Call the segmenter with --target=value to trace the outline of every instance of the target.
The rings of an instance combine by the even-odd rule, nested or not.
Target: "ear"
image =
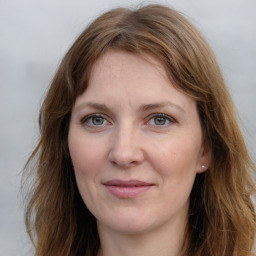
[[[205,171],[209,168],[211,161],[211,149],[210,147],[206,145],[202,145],[199,155],[198,160],[196,171],[196,173],[201,173]]]

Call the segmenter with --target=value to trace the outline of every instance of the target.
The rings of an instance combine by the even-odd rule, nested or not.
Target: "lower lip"
[[[130,187],[120,186],[115,186],[105,185],[109,192],[115,196],[121,198],[133,198],[140,195],[141,194],[149,190],[152,186],[153,185],[143,186],[134,186]]]

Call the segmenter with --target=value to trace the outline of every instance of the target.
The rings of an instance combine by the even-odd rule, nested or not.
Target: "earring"
[[[202,165],[202,168],[205,169],[207,167],[204,165]]]

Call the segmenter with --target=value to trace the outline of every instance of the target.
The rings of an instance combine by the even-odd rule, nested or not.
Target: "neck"
[[[145,256],[181,256],[181,253],[184,241],[184,235],[185,227],[184,223],[176,224],[175,222],[176,226],[165,225],[152,232],[143,232],[139,234],[126,234],[110,230],[105,227],[98,225],[101,246],[99,252],[98,256],[132,256],[136,255]]]

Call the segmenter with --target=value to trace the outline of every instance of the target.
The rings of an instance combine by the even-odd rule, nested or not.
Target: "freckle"
[[[175,160],[177,153],[175,152],[174,151],[172,155]]]

